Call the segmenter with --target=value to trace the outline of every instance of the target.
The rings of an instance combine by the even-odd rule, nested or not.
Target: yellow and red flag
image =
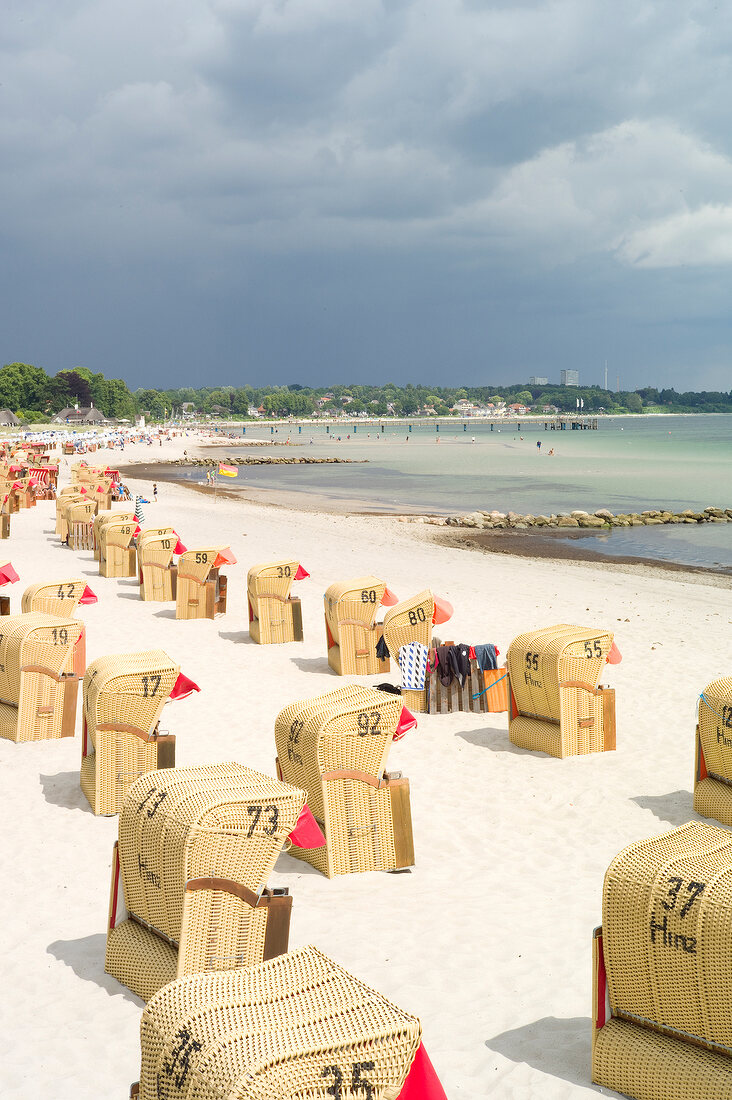
[[[229,465],[220,464],[218,472],[221,475],[232,477],[238,476],[238,467]]]

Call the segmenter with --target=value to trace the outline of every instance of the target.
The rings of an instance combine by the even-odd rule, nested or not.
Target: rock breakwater
[[[511,511],[507,512],[480,510],[461,515],[449,516],[444,523],[448,526],[491,530],[512,529],[519,530],[532,528],[581,529],[603,529],[672,524],[732,523],[732,510],[709,506],[701,511],[689,509],[679,512],[651,508],[642,512],[614,513],[607,509],[600,509],[592,513],[580,510],[547,515],[521,514]]]
[[[172,460],[167,464],[173,466],[216,467],[220,464],[240,466],[245,465],[280,464],[358,464],[369,461],[335,457],[308,457],[298,456],[288,457],[277,455],[241,455],[239,456],[221,456],[214,458],[184,458]]]

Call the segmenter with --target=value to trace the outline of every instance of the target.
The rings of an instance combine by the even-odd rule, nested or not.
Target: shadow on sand
[[[112,976],[104,972],[106,933],[97,933],[74,940],[58,940],[48,945],[47,952],[66,965],[82,980],[92,982],[102,988],[111,996],[122,996],[136,1006],[144,1007],[144,1002]]]
[[[88,801],[81,789],[79,770],[48,775],[40,774],[39,778],[44,798],[50,804],[69,809],[76,809],[86,813],[93,813]]]
[[[542,1072],[606,1096],[608,1091],[591,1084],[591,1021],[588,1017],[566,1018],[545,1017],[522,1027],[505,1032],[486,1041],[485,1046],[516,1063],[524,1063]]]

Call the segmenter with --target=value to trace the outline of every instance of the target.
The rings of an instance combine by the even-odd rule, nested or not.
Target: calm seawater
[[[493,508],[534,514],[606,507],[616,512],[658,507],[703,509],[707,504],[732,508],[732,415],[600,419],[598,431],[544,431],[543,423],[525,422],[521,429],[468,421],[439,421],[439,432],[434,424],[384,425],[345,424],[341,427],[284,426],[248,425],[240,448],[232,444],[231,453],[246,452],[246,439],[292,440],[296,449],[273,448],[271,453],[337,456],[369,460],[367,465],[339,465],[242,468],[238,479],[225,479],[226,488],[240,486],[312,496],[376,511],[451,514]],[[635,555],[690,564],[732,566],[732,524],[613,530],[583,544],[609,554]]]

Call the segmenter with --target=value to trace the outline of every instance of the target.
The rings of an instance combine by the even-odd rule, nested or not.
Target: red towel
[[[616,664],[620,663],[622,659],[622,656],[614,641],[607,655],[606,660],[607,663]]]
[[[421,1042],[416,1055],[401,1091],[397,1100],[448,1100],[422,1043]]]
[[[171,699],[181,699],[186,697],[195,691],[200,692],[201,688],[185,675],[180,673],[172,690],[170,696]]]
[[[84,605],[95,604],[99,600],[87,584],[79,602]]]
[[[386,606],[395,606],[399,602],[397,596],[386,586],[381,601],[381,605]]]
[[[186,552],[186,547],[182,543],[179,537],[177,536],[177,542],[173,552],[176,554],[182,554]]]
[[[294,577],[294,580],[301,580],[310,577],[310,574],[306,571],[302,565],[298,565],[298,568]]]
[[[309,849],[323,847],[326,843],[326,839],[306,802],[301,811],[295,826],[288,837],[294,846]]]

